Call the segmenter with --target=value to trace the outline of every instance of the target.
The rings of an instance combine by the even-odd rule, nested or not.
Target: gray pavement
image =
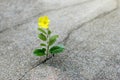
[[[0,80],[120,80],[120,23],[120,10],[119,6],[120,2],[116,0],[64,0],[66,1],[60,0],[61,1],[55,0],[52,1],[48,0],[10,0],[11,1],[5,0],[0,0]],[[56,56],[48,61],[44,64],[40,64],[38,67],[34,67],[38,61],[42,61],[45,57],[37,57],[32,54],[32,51],[39,46],[40,41],[37,37],[38,32],[37,31],[37,18],[42,15],[47,15],[51,18],[51,23],[50,27],[54,33],[60,34],[60,38],[57,43],[63,43],[66,47],[65,52]]]

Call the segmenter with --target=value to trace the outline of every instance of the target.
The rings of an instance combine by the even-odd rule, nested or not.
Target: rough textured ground
[[[119,7],[120,1],[114,0],[58,0],[35,0],[0,0],[0,80],[120,80],[120,9]],[[39,39],[35,37],[37,37],[37,18],[42,15],[48,15],[51,20],[51,29],[56,33],[60,35],[59,43],[65,44],[66,48],[64,53],[57,55],[53,58],[48,61],[44,64],[40,64],[38,67],[34,67],[40,59],[41,62],[45,57],[40,58],[33,55],[32,52],[35,48],[39,47]]]

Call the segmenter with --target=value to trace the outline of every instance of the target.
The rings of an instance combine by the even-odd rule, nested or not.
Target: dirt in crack
[[[44,64],[45,62],[49,60],[53,57],[54,57],[54,55],[50,57],[49,57],[42,61],[38,61],[35,66],[34,66],[24,73],[24,75],[19,79],[17,80],[22,80],[28,72],[29,72],[33,69],[40,65],[40,64]]]

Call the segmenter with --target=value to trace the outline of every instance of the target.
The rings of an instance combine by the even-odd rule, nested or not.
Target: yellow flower
[[[39,17],[38,22],[39,29],[40,28],[45,28],[45,29],[49,28],[49,25],[50,21],[48,17],[49,16],[41,16],[43,17]]]

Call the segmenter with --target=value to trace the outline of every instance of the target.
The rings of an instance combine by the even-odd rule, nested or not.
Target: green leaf
[[[39,31],[45,34],[47,34],[42,28],[38,28]]]
[[[42,46],[46,46],[47,45],[43,43],[39,44]]]
[[[56,46],[52,46],[54,47],[50,48],[49,52],[52,54],[55,54],[60,53],[64,51],[64,46],[62,45],[58,45]]]
[[[50,46],[55,43],[55,42],[58,37],[58,35],[53,35],[55,36],[50,37],[49,44]]]
[[[45,53],[46,49],[44,48],[40,49],[35,49],[33,53],[34,53],[34,55],[38,56],[42,56],[47,55]]]
[[[50,36],[51,32],[50,29],[48,29],[48,33]]]
[[[47,40],[46,36],[42,33],[37,36],[42,40],[45,41]]]

